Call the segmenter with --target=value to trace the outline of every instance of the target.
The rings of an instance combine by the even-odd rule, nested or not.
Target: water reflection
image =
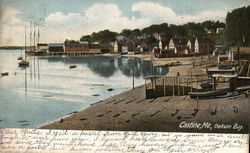
[[[133,79],[135,87],[144,83],[143,77],[153,74],[162,74],[167,73],[167,68],[154,68],[154,72],[152,72],[152,63],[138,58],[114,57],[98,56],[76,57],[69,57],[65,58],[59,57],[45,57],[47,56],[35,57],[31,56],[27,58],[30,62],[30,66],[24,69],[18,67],[17,57],[20,55],[20,51],[2,50],[4,51],[0,51],[0,56],[5,58],[0,63],[1,72],[8,71],[10,75],[0,78],[0,95],[1,99],[0,108],[0,128],[4,127],[35,128],[42,124],[55,120],[71,112],[86,108],[93,103],[121,93],[132,88]],[[29,125],[24,126],[17,121],[24,120],[29,121]],[[76,64],[78,68],[74,69],[69,69],[69,65]],[[133,69],[135,78],[132,79],[133,73]],[[95,98],[94,94],[100,95]],[[111,88],[115,90],[107,91]]]
[[[67,64],[87,65],[87,66],[90,70],[96,74],[97,74],[102,77],[108,78],[112,77],[119,69],[125,76],[129,77],[133,77],[133,70],[134,72],[134,76],[137,78],[144,77],[155,74],[158,75],[163,75],[167,73],[168,69],[165,67],[156,67],[152,68],[153,66],[151,61],[145,61],[139,58],[117,57],[96,56],[89,56],[85,57],[72,57],[66,58],[56,57],[48,58],[47,60],[52,63],[55,62],[61,62]]]

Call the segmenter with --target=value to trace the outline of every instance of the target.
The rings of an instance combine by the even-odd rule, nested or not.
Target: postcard
[[[250,6],[250,0],[223,0],[219,1],[191,0],[187,1],[161,0],[129,0],[125,1],[117,0],[78,0],[70,1],[62,0],[58,1],[52,0],[0,0],[0,108],[0,152],[138,152],[142,153],[151,152],[212,152],[247,152],[249,141],[248,137],[250,76],[250,34],[249,30]]]

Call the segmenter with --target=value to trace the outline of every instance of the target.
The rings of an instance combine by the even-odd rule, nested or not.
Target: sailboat
[[[28,67],[29,66],[29,62],[26,58],[26,54],[25,57],[24,61],[23,59],[21,59],[23,60],[18,63],[19,65],[19,67]],[[26,50],[26,26],[25,28],[25,52]]]
[[[18,60],[23,60],[22,53],[22,49],[21,52],[21,56],[18,57]],[[26,27],[25,29],[25,34],[26,32]],[[26,44],[26,41],[25,42]]]
[[[39,39],[40,35],[39,30],[39,23],[40,22],[36,23],[35,22],[34,20],[33,33],[33,37],[34,41],[33,39],[34,44],[34,48],[32,49],[30,44],[30,49],[29,51],[25,51],[25,54],[28,55],[34,55],[32,56],[40,55],[44,55],[44,52],[40,51],[38,47],[36,50],[36,26],[37,24],[37,32],[38,30],[37,35],[37,44],[39,44]],[[32,33],[32,22],[30,22],[30,43],[31,45]]]

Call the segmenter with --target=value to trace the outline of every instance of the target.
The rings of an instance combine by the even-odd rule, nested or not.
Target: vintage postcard
[[[247,152],[248,140],[250,73],[250,0],[214,0],[210,1],[200,0],[179,1],[171,0],[115,0],[75,0],[71,1],[61,0],[0,0],[0,121],[1,137],[0,152],[18,152],[18,148],[7,147],[14,144],[18,146],[23,140],[26,147],[19,147],[21,152],[43,151],[94,152],[210,152],[220,152],[219,148],[231,149]],[[70,149],[62,146],[62,142],[68,146],[76,145],[83,147]],[[56,140],[61,142],[50,148],[51,142]],[[103,145],[107,150],[96,147],[95,142]],[[75,140],[77,135],[84,144],[77,143],[80,139]],[[138,149],[136,142],[143,143]],[[165,145],[171,143],[176,149]],[[36,143],[25,141],[30,139]],[[182,148],[184,144],[190,148]],[[157,147],[154,142],[162,145]],[[32,146],[39,144],[40,148]],[[118,146],[124,149],[117,150]],[[91,146],[94,150],[88,150]]]

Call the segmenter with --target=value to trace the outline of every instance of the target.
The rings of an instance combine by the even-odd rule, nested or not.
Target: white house
[[[217,35],[218,33],[222,33],[224,30],[224,28],[222,27],[218,27],[216,30]]]

